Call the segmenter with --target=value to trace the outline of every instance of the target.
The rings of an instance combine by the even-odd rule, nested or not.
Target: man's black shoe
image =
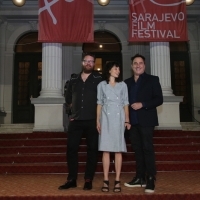
[[[146,185],[145,179],[143,178],[134,177],[133,180],[127,183],[125,183],[123,184],[127,187],[145,187]]]
[[[90,179],[86,179],[85,182],[83,189],[84,190],[91,190],[92,188],[92,181]]]
[[[155,188],[155,179],[156,181],[155,177],[151,176],[150,176],[148,177],[147,178],[147,184],[145,190],[146,193],[153,193]]]
[[[62,190],[72,188],[78,187],[77,186],[76,180],[70,180],[72,181],[68,181],[63,185],[59,186],[59,188],[57,189]]]

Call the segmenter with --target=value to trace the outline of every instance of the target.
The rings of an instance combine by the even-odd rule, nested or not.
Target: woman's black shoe
[[[107,185],[108,186],[103,186],[101,189],[102,192],[109,192],[109,181],[104,180],[103,183]]]
[[[120,181],[115,181],[114,183],[114,187],[113,192],[118,193],[116,192],[121,192],[121,187],[116,187],[117,184],[120,184]]]

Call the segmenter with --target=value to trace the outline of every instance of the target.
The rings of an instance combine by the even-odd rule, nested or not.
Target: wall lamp
[[[97,0],[98,4],[102,6],[105,6],[109,4],[110,2],[110,0]]]
[[[23,6],[26,2],[26,0],[12,0],[12,1],[14,5],[19,7]]]
[[[194,3],[195,0],[186,0],[186,5],[188,6]]]

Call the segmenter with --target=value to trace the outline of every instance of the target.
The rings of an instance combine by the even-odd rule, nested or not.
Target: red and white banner
[[[75,43],[92,42],[94,41],[93,18],[93,0],[39,0],[39,33],[38,40],[39,42],[62,43]]]
[[[162,41],[188,41],[187,25],[186,12],[186,5],[185,0],[129,0],[129,41],[131,42],[140,41],[144,42],[145,41],[155,42]]]

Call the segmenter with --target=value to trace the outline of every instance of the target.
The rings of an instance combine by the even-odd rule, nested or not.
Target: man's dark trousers
[[[93,180],[94,174],[95,172],[98,159],[98,139],[99,135],[97,130],[96,127],[96,121],[95,119],[93,120],[76,120],[70,121],[68,129],[67,148],[67,160],[68,170],[69,172],[67,180],[75,180],[77,179],[78,169],[78,156],[79,146],[84,133],[86,138],[87,152],[86,169],[84,178],[87,179]]]
[[[141,178],[145,178],[147,172],[148,177],[149,176],[154,176],[156,175],[155,156],[153,142],[153,137],[154,127],[143,127],[139,125],[132,125],[129,134],[130,132],[130,137],[132,148],[133,149],[135,153],[136,165],[136,177]]]

